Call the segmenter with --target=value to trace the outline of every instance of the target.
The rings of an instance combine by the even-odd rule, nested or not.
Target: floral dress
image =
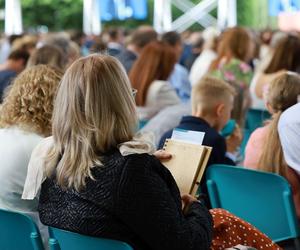
[[[238,84],[244,89],[248,89],[248,88],[253,77],[253,72],[250,66],[246,63],[234,58],[230,60],[230,61],[226,63],[225,57],[223,61],[222,59],[217,69],[211,72],[212,75],[217,77],[223,80],[231,82],[234,82]]]

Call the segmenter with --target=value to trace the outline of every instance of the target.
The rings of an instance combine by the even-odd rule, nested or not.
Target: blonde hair
[[[210,76],[205,76],[193,87],[192,92],[192,108],[193,112],[194,112],[200,109],[205,114],[212,112],[216,105],[220,103],[228,103],[230,96],[234,96],[236,93],[235,89],[231,85],[224,81],[214,77]]]
[[[132,139],[134,133],[137,125],[137,119],[135,105],[127,75],[118,60],[110,56],[94,54],[77,60],[68,68],[61,82],[56,99],[53,115],[53,128],[54,146],[49,152],[46,164],[47,175],[50,177],[54,172],[58,183],[61,187],[73,187],[78,191],[85,186],[85,177],[93,178],[91,174],[91,168],[102,165],[100,159],[100,155],[114,148],[119,144]]]
[[[283,152],[281,145],[277,128],[280,117],[283,111],[292,106],[298,102],[298,97],[300,94],[300,76],[294,73],[283,73],[277,77],[270,83],[269,90],[266,96],[266,100],[272,109],[274,113],[270,122],[268,126],[268,131],[265,142],[263,146],[262,153],[258,165],[258,169],[264,171],[276,173],[286,177],[287,165],[284,159]]]
[[[16,125],[26,131],[33,132],[43,136],[49,136],[51,133],[51,121],[54,99],[62,74],[61,70],[45,65],[38,65],[25,70],[18,76],[7,90],[3,103],[0,110],[0,127],[4,128]]]

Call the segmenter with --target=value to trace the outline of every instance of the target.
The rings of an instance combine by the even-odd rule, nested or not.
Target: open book
[[[164,150],[172,155],[171,160],[163,163],[171,172],[180,190],[181,194],[185,194],[187,193],[195,196],[197,192],[198,188],[209,158],[212,148],[206,146],[173,139],[167,139],[164,145]]]

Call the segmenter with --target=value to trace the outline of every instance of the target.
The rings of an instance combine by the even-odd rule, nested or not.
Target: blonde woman
[[[37,182],[42,183],[39,199],[39,215],[42,222],[47,225],[98,237],[110,238],[125,241],[137,250],[179,250],[218,249],[241,243],[250,242],[258,249],[262,248],[261,242],[270,245],[269,249],[279,249],[270,240],[253,227],[227,212],[219,209],[208,211],[199,201],[188,195],[180,196],[178,188],[170,172],[147,150],[143,150],[146,144],[133,138],[137,122],[133,93],[125,71],[114,57],[102,55],[92,55],[76,61],[68,68],[61,82],[55,104],[53,115],[53,137],[46,138],[33,151],[23,195],[24,198],[34,197],[39,189],[31,180],[36,181],[36,176],[44,176]],[[228,241],[227,232],[231,227],[247,228],[248,232],[242,231],[233,236],[234,241]],[[216,238],[211,248],[213,224],[212,217],[214,217]],[[256,236],[255,240],[248,241],[251,234]],[[32,164],[35,158],[37,164]],[[186,209],[182,211],[182,204]]]
[[[27,172],[27,167],[33,148],[45,137],[51,135],[51,120],[54,98],[62,73],[57,69],[44,65],[40,65],[27,69],[20,74],[15,80],[8,91],[0,110],[0,157],[1,161],[0,172],[0,208],[25,212],[37,210],[37,202],[20,200]]]
[[[56,99],[53,116],[53,142],[51,146],[45,164],[47,178],[43,182],[39,199],[39,215],[43,224],[89,235],[117,239],[127,242],[136,249],[173,249],[209,249],[211,239],[212,219],[207,209],[193,198],[187,195],[182,199],[188,207],[187,212],[183,214],[180,194],[177,186],[169,171],[151,154],[124,153],[124,145],[132,140],[137,126],[137,120],[134,99],[128,78],[120,63],[113,57],[102,55],[92,55],[75,61],[68,69],[62,79]]]
[[[295,171],[289,168],[285,161],[281,144],[279,138],[278,129],[277,131],[278,122],[283,111],[297,103],[300,93],[300,78],[299,74],[287,72],[288,73],[282,73],[270,83],[269,89],[266,94],[266,106],[273,117],[267,125],[254,131],[250,137],[246,147],[244,165],[249,168],[276,173],[287,178],[292,187],[294,200],[296,207],[298,217],[300,218],[300,179]]]

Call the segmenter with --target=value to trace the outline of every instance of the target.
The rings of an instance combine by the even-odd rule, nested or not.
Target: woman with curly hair
[[[54,99],[59,82],[62,76],[62,72],[55,68],[44,65],[39,65],[27,69],[20,74],[9,88],[6,93],[3,104],[0,108],[0,157],[1,161],[0,170],[0,208],[23,212],[31,212],[37,210],[37,201],[29,201],[21,200],[22,193],[27,171],[27,167],[32,150],[43,138],[51,135],[51,121]]]

